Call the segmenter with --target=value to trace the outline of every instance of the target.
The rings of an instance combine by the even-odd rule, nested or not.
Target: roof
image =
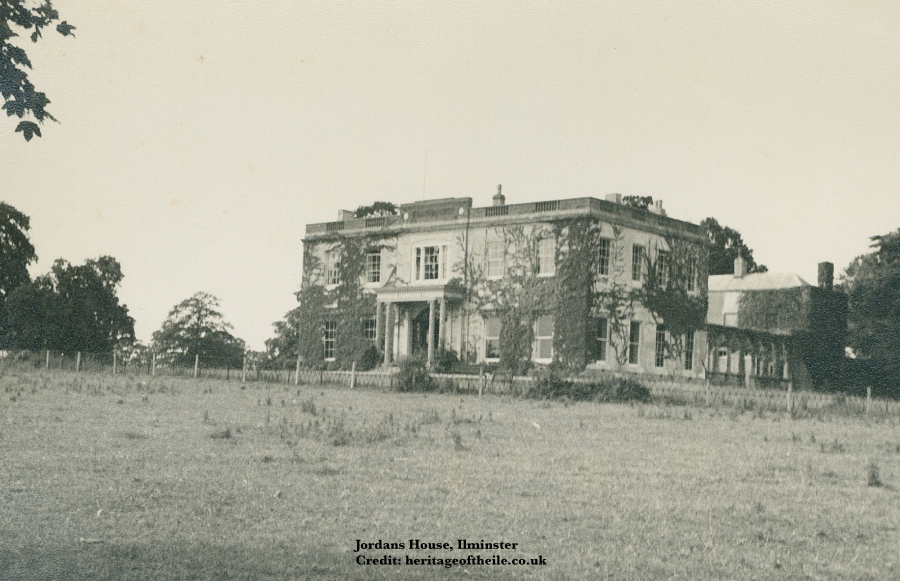
[[[714,275],[708,277],[708,292],[715,292],[773,290],[812,286],[794,273],[781,273],[765,272],[748,274],[741,277],[736,277],[732,274]]]

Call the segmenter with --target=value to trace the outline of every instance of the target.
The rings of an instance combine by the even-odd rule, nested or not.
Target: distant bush
[[[400,361],[396,384],[398,391],[404,392],[419,391],[433,391],[437,388],[436,383],[430,375],[424,358],[416,356],[411,356]]]
[[[375,368],[381,360],[381,356],[377,348],[374,345],[367,348],[363,353],[358,363],[357,370],[360,371],[368,371]]]
[[[619,377],[604,378],[587,382],[578,382],[560,377],[554,369],[547,369],[539,372],[536,376],[536,380],[524,396],[540,399],[568,399],[576,401],[613,402],[651,401],[650,389],[631,379]]]
[[[440,349],[435,356],[433,366],[433,371],[437,373],[448,373],[454,370],[459,365],[459,360],[455,352],[451,349]]]

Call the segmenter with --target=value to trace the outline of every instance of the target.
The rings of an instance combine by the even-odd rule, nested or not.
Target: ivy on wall
[[[354,362],[359,369],[371,368],[381,357],[374,343],[365,337],[365,322],[376,316],[376,299],[374,294],[364,288],[366,257],[368,253],[375,250],[390,251],[395,249],[394,236],[364,238],[336,235],[329,240],[318,243],[328,252],[334,253],[339,259],[340,280],[332,289],[325,285],[325,266],[316,254],[312,245],[304,246],[304,278],[297,296],[300,306],[300,327],[298,331],[298,354],[306,365],[324,364],[324,345],[326,321],[335,323],[334,362],[328,365],[338,368],[350,368]],[[381,263],[382,280],[391,280],[396,274],[392,271],[388,274],[386,260]]]

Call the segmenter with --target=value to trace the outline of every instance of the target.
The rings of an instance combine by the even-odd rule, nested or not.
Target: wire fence
[[[194,367],[174,364],[155,359],[149,361],[123,360],[111,354],[69,354],[46,352],[0,353],[0,359],[21,368],[100,374],[112,374],[211,379],[242,382],[259,382],[300,385],[328,385],[393,391],[399,387],[397,370],[380,368],[366,371],[298,368],[292,369],[266,369],[250,364],[237,368],[203,368],[197,360]],[[732,378],[675,378],[668,376],[631,374],[620,374],[644,384],[656,400],[672,403],[706,406],[718,406],[797,413],[831,410],[840,410],[848,413],[900,415],[900,400],[873,397],[870,392],[865,397],[836,393],[793,390],[790,382],[777,382],[768,388],[735,384]],[[533,377],[485,373],[471,374],[430,373],[439,391],[449,393],[489,394],[519,396],[531,392],[537,379]],[[570,380],[576,383],[589,383],[597,381],[597,377],[577,377]]]

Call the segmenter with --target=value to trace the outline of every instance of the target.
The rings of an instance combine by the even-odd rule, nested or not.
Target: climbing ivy
[[[395,236],[360,238],[337,234],[328,240],[318,244],[327,252],[334,253],[338,257],[340,278],[337,284],[332,287],[325,285],[325,266],[315,253],[312,244],[304,247],[304,278],[297,298],[300,303],[300,310],[297,349],[302,361],[307,365],[320,365],[324,363],[325,322],[335,322],[334,352],[335,361],[327,364],[337,368],[348,368],[355,362],[358,368],[371,367],[380,357],[377,347],[364,334],[365,322],[376,315],[376,299],[374,293],[365,289],[364,284],[367,253],[375,250],[391,251],[396,247]],[[387,273],[385,260],[381,265],[382,280],[389,280],[395,276],[394,272]]]

